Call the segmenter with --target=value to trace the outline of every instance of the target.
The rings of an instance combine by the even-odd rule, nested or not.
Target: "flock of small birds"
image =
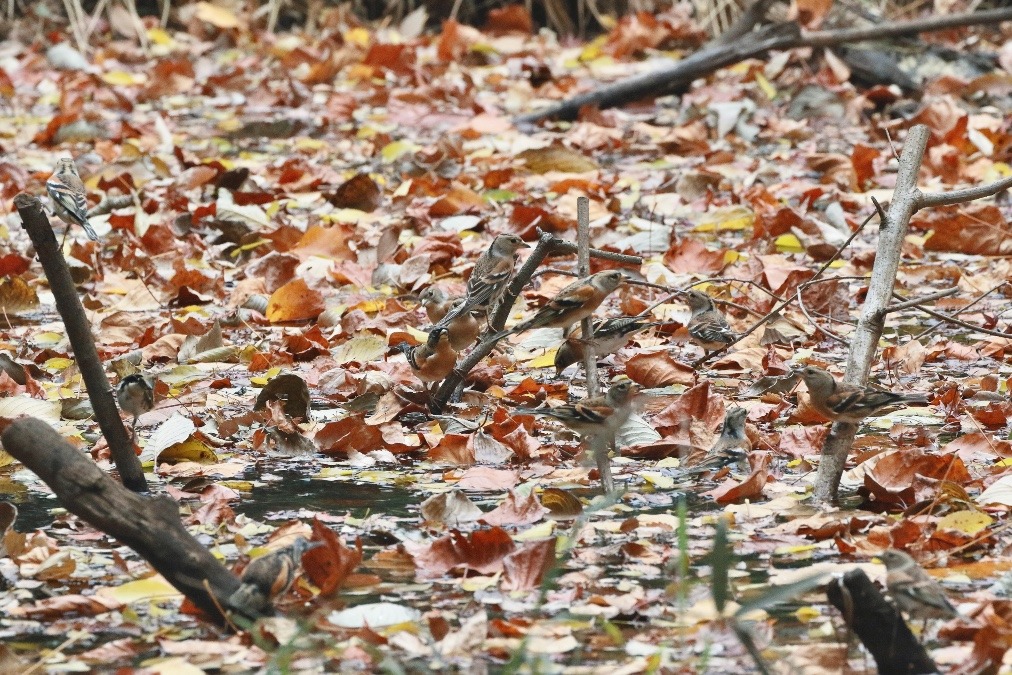
[[[482,321],[492,314],[512,279],[520,250],[531,246],[514,234],[499,234],[477,260],[462,297],[452,297],[435,285],[422,291],[419,300],[433,325],[426,341],[416,346],[398,345],[418,379],[427,385],[443,381],[455,368],[460,352],[475,344],[482,333]],[[584,339],[580,327],[626,279],[620,270],[605,270],[575,281],[567,286],[529,318],[490,337],[496,340],[537,328],[562,328],[565,337],[554,358],[557,376],[570,365],[582,362],[589,348],[599,358],[625,347],[636,333],[661,324],[641,317],[619,317],[594,322],[592,339]],[[856,423],[902,404],[929,404],[930,398],[923,394],[901,394],[870,387],[859,387],[839,382],[829,372],[811,365],[796,371],[807,386],[812,407],[830,420]],[[632,414],[640,386],[625,378],[614,383],[605,393],[553,408],[518,408],[515,413],[545,415],[560,421],[584,439],[602,441],[605,448],[614,448],[616,433]],[[304,553],[322,543],[311,543],[299,536],[293,544],[252,560],[245,568],[238,590],[228,600],[229,607],[254,616],[269,611],[272,601],[289,588],[297,574]],[[879,555],[887,570],[887,587],[898,609],[913,618],[950,619],[959,616],[940,586],[906,552],[890,549]],[[55,213],[69,226],[80,225],[91,240],[100,241],[88,219],[86,190],[72,158],[61,158],[45,185]],[[691,341],[703,349],[706,355],[733,345],[739,338],[710,296],[701,290],[691,289],[682,293],[691,313],[686,327]],[[721,434],[707,455],[690,469],[690,473],[715,472],[732,465],[748,471],[752,445],[744,429],[748,410],[734,406],[727,411]],[[134,435],[138,417],[154,408],[155,377],[138,373],[122,378],[115,393],[121,410],[132,416]]]

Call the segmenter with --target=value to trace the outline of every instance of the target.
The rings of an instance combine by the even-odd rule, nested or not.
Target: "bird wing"
[[[83,182],[77,190],[69,179],[74,177],[69,177],[57,177],[51,178],[46,182],[47,191],[51,199],[58,204],[79,224],[83,226],[87,224],[87,204]]]

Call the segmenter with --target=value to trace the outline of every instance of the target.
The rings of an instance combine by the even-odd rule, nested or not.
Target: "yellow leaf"
[[[141,85],[145,83],[147,79],[146,76],[140,73],[132,73],[124,71],[110,71],[110,72],[102,74],[101,78],[105,83],[116,86],[126,86]]]
[[[127,604],[142,601],[159,601],[177,598],[183,595],[170,584],[160,574],[145,578],[125,583],[117,587],[104,587],[96,591],[97,595]]]
[[[258,387],[266,386],[269,380],[278,375],[281,371],[280,367],[273,367],[260,376],[251,378],[251,384]]]
[[[170,446],[161,452],[157,458],[156,463],[175,463],[183,461],[191,461],[202,464],[210,464],[218,461],[218,457],[210,447],[194,437],[190,437],[185,441]]]
[[[52,372],[59,372],[65,370],[73,365],[74,361],[71,359],[60,357],[55,357],[47,360],[43,365],[43,369]]]
[[[786,233],[777,237],[775,244],[779,252],[784,253],[803,253],[805,250],[801,243],[795,235],[790,233]]]
[[[777,90],[762,73],[756,74],[756,81],[760,88],[767,97],[767,98],[771,100],[775,98],[777,94]]]
[[[348,43],[364,47],[369,45],[371,38],[369,31],[364,28],[359,27],[357,28],[352,28],[344,33],[344,40]]]
[[[937,530],[954,530],[970,536],[974,536],[984,530],[994,522],[992,518],[982,511],[971,511],[967,510],[950,513],[940,519],[937,525]]]
[[[663,489],[669,489],[673,488],[675,483],[673,478],[667,476],[660,472],[650,471],[642,471],[639,475],[646,481],[658,488]]]
[[[528,361],[528,365],[533,368],[545,368],[554,366],[554,360],[558,349],[554,348],[547,351],[546,353]]]
[[[800,622],[805,623],[818,619],[822,616],[822,612],[811,606],[804,606],[797,609],[794,613],[794,615]]]
[[[174,46],[175,42],[171,36],[164,30],[158,27],[148,29],[147,36],[152,43],[161,46]]]
[[[381,156],[384,162],[391,163],[395,161],[407,153],[416,151],[419,147],[408,141],[402,140],[389,143],[381,149]]]
[[[752,227],[755,217],[751,209],[743,206],[733,206],[731,207],[719,208],[703,215],[692,229],[697,232],[732,231],[744,230]]]

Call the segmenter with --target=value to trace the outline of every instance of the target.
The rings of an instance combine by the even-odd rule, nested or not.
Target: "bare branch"
[[[954,287],[925,296],[890,305],[882,310],[882,315],[899,311],[923,305],[945,297],[953,295],[959,292],[958,288]],[[894,293],[894,296],[898,295]]]
[[[916,202],[915,211],[923,208],[941,206],[952,205],[989,197],[1012,187],[1012,175],[1001,180],[985,185],[942,193],[919,193]]]
[[[976,332],[1008,339],[1012,339],[1012,333],[1005,333],[998,331],[986,329],[958,319],[953,316],[939,312],[917,304],[913,306],[918,310],[923,312],[944,322],[963,327]]]
[[[590,273],[590,260],[589,251],[590,245],[589,200],[585,195],[577,198],[578,224],[577,238],[578,248],[578,270],[581,277],[587,277]],[[587,389],[589,396],[596,396],[601,392],[596,363],[596,355],[593,345],[593,321],[591,317],[585,317],[581,323],[581,331],[582,339],[586,341],[584,349],[584,363]],[[606,492],[610,492],[611,486],[605,485]],[[607,460],[607,448],[604,455]]]
[[[857,328],[852,338],[845,376],[845,383],[861,386],[867,382],[869,372],[883,329],[884,311],[892,297],[900,261],[902,245],[906,235],[910,218],[915,210],[919,193],[916,186],[917,177],[930,132],[926,125],[916,125],[908,131],[900,161],[896,184],[886,220],[882,225],[869,287]],[[836,422],[823,447],[813,495],[817,502],[836,502],[840,480],[857,430],[857,424]]]

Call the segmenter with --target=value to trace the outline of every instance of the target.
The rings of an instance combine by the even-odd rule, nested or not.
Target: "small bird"
[[[617,432],[632,414],[636,395],[640,392],[640,387],[632,381],[624,380],[613,385],[606,394],[588,398],[554,408],[540,408],[536,409],[518,408],[515,412],[519,414],[529,414],[550,416],[560,421],[581,436],[581,440],[585,442],[592,448],[603,486],[606,492],[611,492],[614,487],[608,457],[608,451],[615,448]]]
[[[715,444],[700,462],[691,467],[691,473],[701,473],[707,471],[712,471],[716,472],[725,467],[735,466],[744,471],[750,470],[748,458],[749,454],[752,450],[752,444],[745,432],[745,423],[748,412],[746,408],[732,407],[726,411],[722,432]]]
[[[411,346],[406,343],[400,343],[395,347],[404,353],[413,372],[424,383],[438,382],[448,376],[456,364],[457,352],[451,345],[449,331],[446,327],[437,326],[430,332],[426,342],[416,346]]]
[[[443,324],[448,329],[451,346],[458,351],[465,349],[476,341],[482,327],[474,311],[461,313]],[[453,298],[449,296],[441,288],[434,286],[429,286],[420,294],[419,298],[430,321],[438,325],[448,313],[455,310],[466,302],[466,298],[462,297]]]
[[[898,609],[908,614],[911,618],[934,619],[949,619],[958,617],[959,613],[949,600],[941,586],[907,553],[892,548],[883,552],[878,556],[887,568],[887,588]]]
[[[254,618],[261,615],[269,614],[272,601],[290,588],[300,570],[302,555],[308,550],[323,545],[323,542],[311,543],[299,535],[290,546],[266,554],[250,561],[241,574],[239,587],[228,599],[228,605],[243,614]]]
[[[513,274],[519,249],[531,247],[517,235],[509,234],[501,234],[496,236],[488,250],[482,253],[475,265],[466,287],[465,301],[457,307],[450,309],[441,320],[440,325],[445,325],[456,316],[474,310],[492,310],[505,290]]]
[[[134,373],[123,378],[118,385],[116,396],[121,410],[133,416],[132,431],[132,437],[135,437],[137,421],[140,416],[154,408],[154,391],[157,381],[155,376]]]
[[[56,169],[46,182],[47,191],[53,203],[55,213],[69,226],[76,223],[83,227],[88,237],[95,242],[100,240],[87,218],[87,203],[85,186],[79,176],[73,158],[62,158],[58,160]]]
[[[692,342],[702,347],[707,356],[710,352],[727,347],[737,341],[739,337],[730,327],[724,315],[717,309],[711,297],[702,291],[692,289],[686,292],[685,297],[691,311],[691,315],[687,328]]]
[[[575,323],[591,315],[611,293],[623,283],[625,276],[620,270],[606,270],[579,280],[565,287],[533,316],[510,329],[499,333],[495,337],[500,338],[506,335],[543,327],[568,328]]]
[[[437,323],[443,319],[450,309],[452,304],[458,299],[450,296],[440,287],[434,285],[428,287],[421,292],[419,296],[419,302],[425,310],[428,318],[433,324]]]
[[[929,397],[923,393],[902,394],[871,388],[864,388],[839,382],[828,371],[812,366],[806,366],[799,371],[808,389],[812,407],[828,419],[856,423],[869,416],[880,415],[898,404],[929,404]]]
[[[580,325],[576,324],[566,336],[565,340],[556,352],[554,363],[557,378],[571,364],[581,362],[584,358],[586,347],[591,346],[596,357],[602,357],[614,353],[629,343],[630,339],[636,333],[661,324],[657,322],[648,322],[641,317],[624,316],[595,322],[593,328],[593,336],[590,340],[583,339]]]
[[[615,384],[603,395],[586,398],[571,404],[567,404],[553,408],[517,408],[516,413],[548,416],[559,420],[583,438],[594,436],[604,436],[613,444],[615,433],[631,416],[634,399],[640,388],[636,383],[625,379]]]

